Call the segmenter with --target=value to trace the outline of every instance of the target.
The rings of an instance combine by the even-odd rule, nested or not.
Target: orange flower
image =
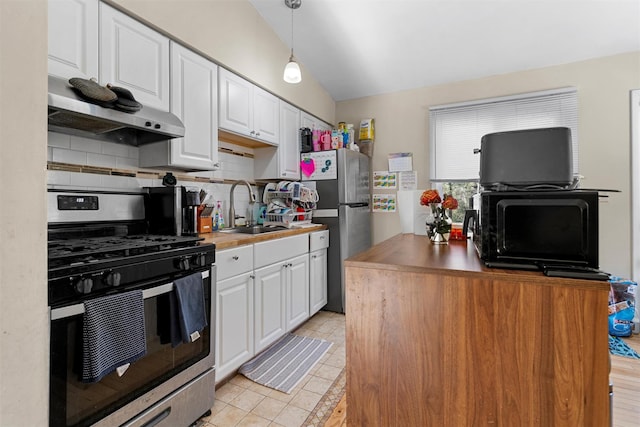
[[[444,197],[444,201],[442,203],[442,207],[445,209],[457,209],[458,207],[458,201],[451,195],[446,195],[445,193]]]
[[[422,194],[420,198],[420,204],[423,205],[428,205],[432,203],[440,203],[441,199],[439,194],[437,190],[430,189],[432,190],[425,190]]]

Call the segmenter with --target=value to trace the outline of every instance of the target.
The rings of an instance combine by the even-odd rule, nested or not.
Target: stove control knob
[[[193,255],[192,261],[196,266],[201,267],[205,266],[206,264],[206,255],[204,254],[198,254],[194,256]]]
[[[111,272],[106,273],[104,280],[107,285],[112,287],[116,287],[120,285],[121,281],[121,273],[111,271]]]
[[[82,277],[77,281],[75,285],[75,289],[78,293],[83,294],[89,294],[91,291],[93,287],[93,280],[90,278],[86,278]]]
[[[178,260],[177,261],[177,267],[180,271],[181,270],[185,271],[190,269],[190,262],[188,257],[182,257]]]

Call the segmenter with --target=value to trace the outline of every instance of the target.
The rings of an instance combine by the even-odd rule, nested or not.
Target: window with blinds
[[[577,127],[578,123],[577,100],[577,92],[575,88],[564,88],[553,90],[461,103],[437,106],[430,108],[430,178],[433,183],[475,181],[479,180],[479,154],[474,154],[474,149],[479,148],[482,136],[495,132],[563,126],[571,129],[573,164],[573,172],[578,173],[578,162]]]

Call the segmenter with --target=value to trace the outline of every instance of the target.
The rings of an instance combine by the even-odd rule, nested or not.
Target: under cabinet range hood
[[[110,108],[106,108],[87,102],[80,97],[66,80],[49,75],[48,80],[48,127],[49,131],[75,135],[94,139],[137,146],[184,136],[185,130],[184,125],[178,117],[171,113],[146,106],[134,113],[129,113]]]

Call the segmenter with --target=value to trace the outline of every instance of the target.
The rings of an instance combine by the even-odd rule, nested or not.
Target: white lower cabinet
[[[219,383],[243,364],[275,342],[287,332],[292,330],[304,322],[311,316],[312,310],[318,311],[326,302],[326,246],[328,242],[328,231],[313,233],[296,235],[218,251],[215,256],[218,275],[216,305],[216,378]],[[314,249],[313,254],[324,253],[324,258],[315,256],[310,267],[310,246]],[[324,295],[311,304],[314,292]],[[314,283],[317,290],[310,290],[310,283]]]
[[[309,318],[309,256],[306,252],[305,254],[292,259],[287,262],[285,270],[286,292],[286,330],[290,331],[301,324]]]
[[[309,269],[310,269],[309,277],[310,281],[309,287],[310,291],[309,302],[309,315],[312,316],[327,304],[327,249],[322,249],[310,253]]]
[[[269,346],[288,331],[308,318],[308,260],[309,242],[307,234],[303,234],[258,243],[254,244],[255,284],[255,351],[259,352]],[[300,293],[306,294],[306,304],[301,303]]]
[[[310,243],[309,266],[309,277],[310,282],[309,287],[310,291],[309,300],[309,316],[312,316],[327,304],[327,249],[329,245],[329,230],[322,230],[324,231],[313,232],[309,234]]]
[[[217,321],[216,325],[217,335],[216,358],[217,378],[221,379],[234,371],[244,363],[252,358],[255,353],[253,336],[254,320],[254,287],[253,274],[249,272],[221,281],[217,284]]]
[[[285,314],[286,295],[285,267],[283,262],[272,265],[255,270],[255,278],[254,339],[254,347],[257,354],[286,333]]]
[[[309,270],[308,253],[255,270],[255,352],[260,352],[286,333],[299,325],[309,318]]]
[[[215,350],[216,380],[220,381],[233,372],[255,355],[254,342],[254,287],[253,264],[253,249],[252,245],[216,251],[217,279],[216,314],[216,346]]]

